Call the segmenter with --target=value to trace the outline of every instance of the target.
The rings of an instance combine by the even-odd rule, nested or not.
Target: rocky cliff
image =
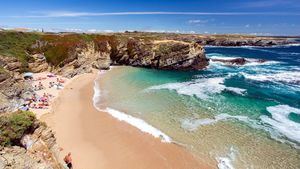
[[[116,65],[126,65],[151,68],[160,69],[187,70],[197,70],[205,68],[208,64],[208,61],[205,56],[205,52],[203,47],[197,43],[171,40],[157,40],[134,37],[119,37],[111,35],[112,36],[95,36],[89,37],[90,39],[84,41],[80,35],[68,35],[57,36],[47,36],[49,37],[36,41],[38,42],[30,47],[31,56],[39,56],[44,54],[50,66],[54,66],[57,71],[63,73],[69,72],[73,76],[83,71],[90,71],[91,67],[99,69],[107,69],[111,64]],[[42,62],[44,66],[40,66],[38,70],[40,70],[47,65]],[[75,73],[70,72],[76,69]],[[31,66],[36,70],[36,66]],[[76,36],[77,40],[73,40]],[[69,38],[71,40],[66,42]]]
[[[51,129],[46,126],[46,124],[39,122],[35,117],[33,113],[27,112],[17,111],[17,112],[1,114],[0,119],[0,125],[1,129],[0,138],[0,168],[11,169],[21,169],[25,168],[40,169],[58,169],[62,168],[62,162],[57,160],[60,152],[60,149],[56,143],[56,138],[55,140],[54,134]]]
[[[124,35],[130,36],[143,37],[147,37],[155,39],[165,40],[166,39],[171,40],[175,40],[187,42],[194,42],[204,46],[206,45],[215,46],[258,46],[263,47],[279,45],[283,45],[299,43],[296,39],[299,39],[299,37],[283,37],[261,36],[247,35],[231,34],[227,34],[221,35],[223,34],[215,35],[209,35],[187,34],[172,34],[160,33],[162,34],[156,33],[135,32],[131,33],[128,33]]]
[[[0,147],[0,168],[7,169],[22,169],[26,168],[35,169],[59,169],[63,168],[62,162],[57,160],[60,151],[55,139],[54,134],[51,129],[43,125],[37,128],[32,134],[28,134],[24,135],[21,141],[23,147],[18,146],[6,147]]]
[[[22,64],[18,59],[10,57],[5,57],[0,55],[0,108],[0,112],[8,112],[15,111],[18,105],[22,104],[24,100],[23,100],[26,96],[30,96],[34,93],[33,92],[31,88],[31,85],[24,81],[24,80],[21,74]]]
[[[127,41],[127,43],[119,44],[115,53],[111,55],[112,64],[117,64],[127,65],[160,69],[185,70],[197,70],[205,68],[208,64],[208,61],[205,56],[204,48],[198,44],[194,43],[189,43],[181,41],[167,40],[159,40],[148,42],[137,40],[132,38]]]

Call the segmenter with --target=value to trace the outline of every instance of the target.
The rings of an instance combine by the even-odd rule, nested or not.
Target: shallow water
[[[229,66],[216,62],[211,62],[207,70],[187,72],[173,71],[163,71],[129,67],[121,67],[115,68],[103,75],[99,84],[101,90],[100,101],[96,105],[104,110],[108,107],[141,119],[170,137],[172,141],[184,146],[200,157],[214,166],[232,168],[300,168],[300,49],[298,45],[288,47],[266,48],[220,48],[214,47],[206,48],[207,57],[213,58],[244,57],[250,60],[257,59],[267,59],[266,63],[250,63],[243,66]]]

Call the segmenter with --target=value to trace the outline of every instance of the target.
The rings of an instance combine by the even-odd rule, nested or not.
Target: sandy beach
[[[194,156],[184,148],[172,143],[164,143],[159,139],[142,132],[138,129],[124,122],[119,121],[105,112],[101,112],[95,109],[93,105],[92,98],[94,93],[93,88],[94,83],[97,73],[81,75],[69,81],[52,104],[52,113],[46,114],[40,118],[44,121],[55,131],[58,144],[64,149],[60,154],[60,160],[70,151],[72,154],[74,169],[83,169],[120,168],[124,169],[129,168],[131,169],[136,168],[140,169],[145,168],[149,169],[156,168],[170,168],[187,169],[212,168],[199,159]]]

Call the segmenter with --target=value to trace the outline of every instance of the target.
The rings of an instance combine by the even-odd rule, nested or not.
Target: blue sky
[[[106,1],[102,0],[41,0],[12,0],[1,2],[0,19],[0,27],[20,27],[44,29],[90,31],[104,31],[108,32],[113,31],[136,30],[143,31],[161,31],[207,33],[211,34],[216,33],[236,33],[274,35],[300,35],[300,0],[196,0],[110,0]]]

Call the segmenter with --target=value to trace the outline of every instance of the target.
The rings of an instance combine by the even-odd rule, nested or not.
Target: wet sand
[[[186,150],[186,149],[175,144],[168,143],[164,143],[150,135],[142,132],[138,129],[124,122],[119,121],[105,112],[101,112],[95,109],[92,102],[94,81],[98,73],[82,75],[73,80],[60,92],[58,98],[52,103],[53,113],[45,115],[41,118],[55,131],[58,144],[64,149],[60,155],[61,160],[66,153],[71,152],[75,169],[87,169],[112,168],[116,169],[120,168],[124,169],[128,168],[133,169],[151,169],[168,168],[189,169],[212,168]]]

